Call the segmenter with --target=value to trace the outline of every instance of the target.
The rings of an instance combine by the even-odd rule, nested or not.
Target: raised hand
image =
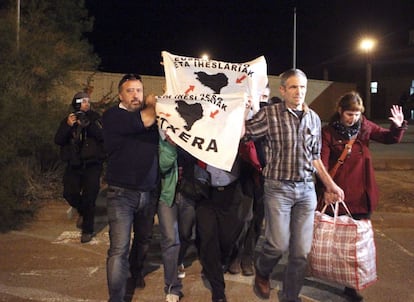
[[[398,127],[401,127],[404,120],[404,116],[403,114],[402,107],[394,104],[390,110],[392,116],[388,118]]]

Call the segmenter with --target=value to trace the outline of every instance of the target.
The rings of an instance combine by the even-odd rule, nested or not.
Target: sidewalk
[[[62,201],[52,201],[44,204],[33,223],[22,230],[0,235],[0,301],[22,302],[27,301],[70,301],[95,302],[108,300],[106,281],[106,253],[109,245],[104,200],[100,199],[97,204],[98,216],[96,220],[96,227],[100,233],[89,243],[81,245],[79,230],[75,228],[76,216],[68,220],[67,213],[68,205]],[[372,218],[374,228],[377,251],[377,265],[378,281],[372,286],[363,291],[364,301],[373,302],[414,301],[414,212],[414,129],[410,129],[401,145],[385,146],[378,144],[372,144],[373,157],[381,192],[381,205]],[[131,293],[131,302],[145,302],[164,301],[163,286],[163,272],[160,253],[158,225],[154,227],[154,236],[147,265],[146,288]],[[193,249],[188,256],[189,264],[183,284],[184,297],[181,302],[204,302],[211,301],[210,291],[200,276],[201,268]],[[302,302],[343,302],[347,301],[342,294],[342,287],[307,277],[302,293]],[[252,290],[253,277],[226,274],[226,293],[229,302],[250,302],[263,301],[255,296]],[[281,285],[281,276],[285,263],[284,258],[271,276],[273,289],[270,301],[277,302],[277,290]]]

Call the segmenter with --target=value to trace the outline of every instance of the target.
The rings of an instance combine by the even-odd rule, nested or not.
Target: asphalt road
[[[104,301],[108,299],[107,293],[105,265],[108,242],[108,237],[104,204],[102,200],[98,202],[98,217],[95,225],[100,233],[89,243],[81,245],[79,230],[75,228],[76,216],[68,220],[67,213],[68,205],[62,200],[46,201],[34,221],[23,230],[0,234],[0,301]],[[378,281],[373,285],[362,292],[367,302],[414,302],[414,136],[412,130],[401,145],[395,146],[372,145],[377,172],[376,176],[380,187],[381,198],[378,210],[372,217],[377,251],[377,265]],[[131,291],[130,301],[150,302],[165,300],[163,293],[163,275],[159,247],[159,232],[155,224],[153,241],[147,265],[146,289]],[[185,297],[180,301],[211,301],[209,289],[200,276],[201,269],[193,251],[188,258],[190,265],[187,269],[187,275],[183,282]],[[308,278],[302,291],[304,302],[314,301],[335,302],[347,301],[342,294],[342,287]],[[229,302],[261,301],[252,292],[252,277],[226,274],[226,290]],[[271,301],[277,301],[277,290],[280,286],[280,272],[283,268],[283,260],[272,276],[272,286],[276,289],[272,291]]]

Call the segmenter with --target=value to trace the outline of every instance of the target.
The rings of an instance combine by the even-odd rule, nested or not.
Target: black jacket
[[[144,126],[141,118],[140,111],[134,112],[130,112],[115,105],[104,112],[103,118],[105,149],[107,150],[108,156],[106,174],[106,180],[109,185],[117,186],[129,189],[143,191],[150,191],[154,189],[158,183],[158,142],[159,136],[156,124],[148,128]]]
[[[101,116],[95,111],[90,110],[80,117],[82,121],[81,126],[77,123],[71,127],[67,124],[67,116],[62,120],[55,136],[54,142],[61,147],[61,159],[70,165],[75,166],[80,166],[84,164],[97,163],[101,163],[105,158],[103,139]]]

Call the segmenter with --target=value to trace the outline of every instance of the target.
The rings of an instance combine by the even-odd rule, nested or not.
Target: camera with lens
[[[75,111],[74,113],[77,119],[78,123],[81,127],[87,127],[85,126],[89,125],[89,120],[85,112],[80,110],[79,111]]]
[[[84,111],[78,110],[80,111],[77,111],[73,112],[78,120],[81,120],[86,118],[86,115]]]

